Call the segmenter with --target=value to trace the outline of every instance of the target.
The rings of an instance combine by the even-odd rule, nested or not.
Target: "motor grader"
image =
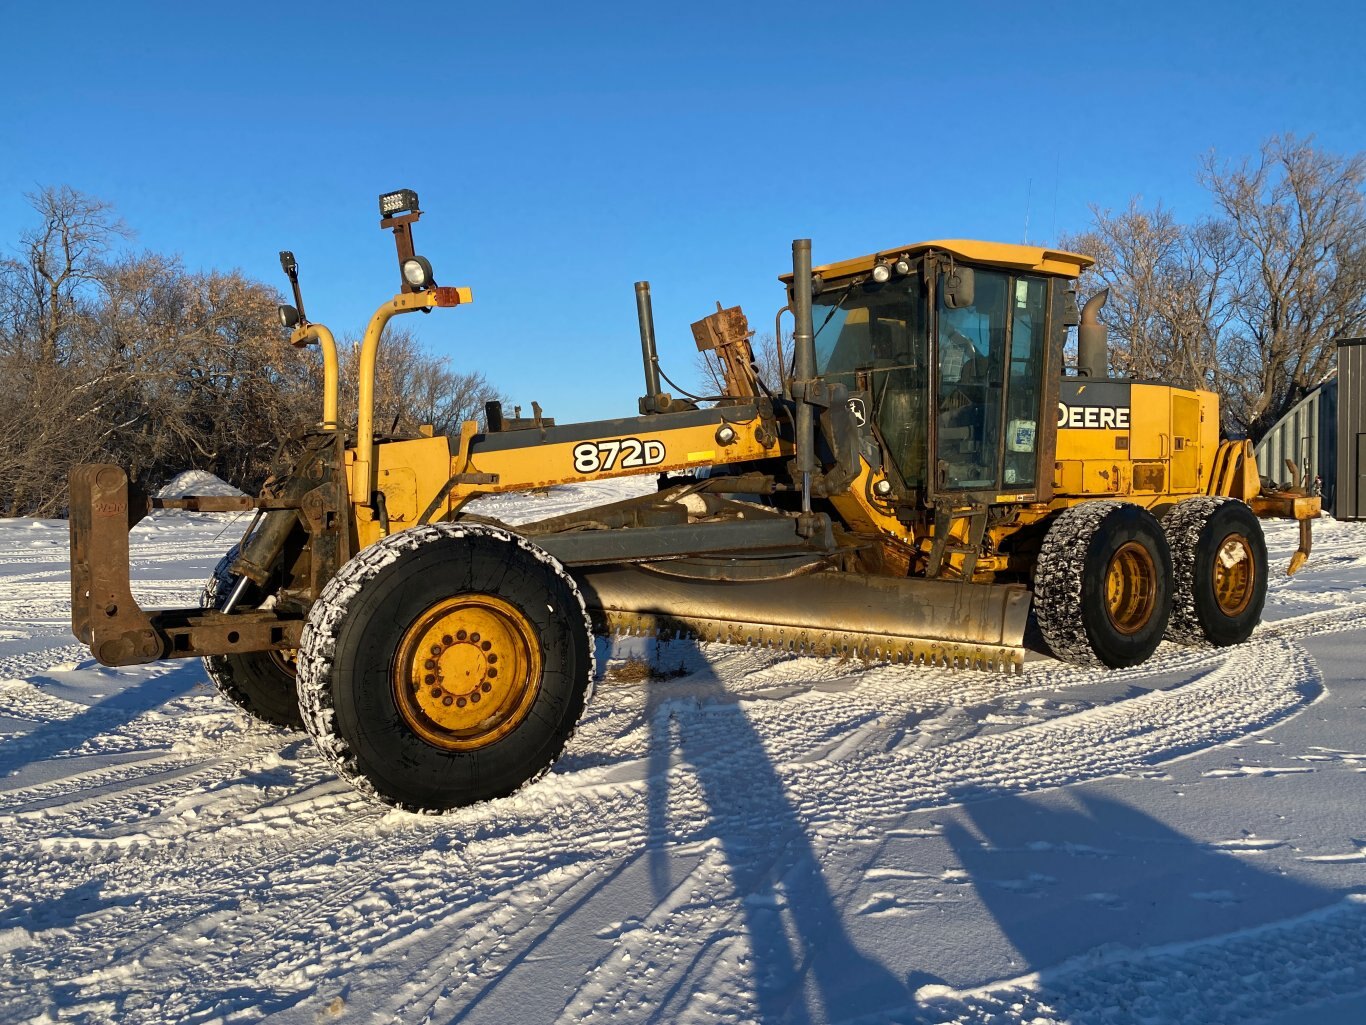
[[[1232,645],[1247,639],[1260,619],[1270,569],[1258,517],[1295,518],[1302,529],[1290,573],[1307,559],[1318,498],[1262,482],[1249,442],[1220,440],[1217,398],[1213,393],[1108,376],[1101,292],[1079,310],[1075,288],[1089,257],[1037,247],[957,240],[917,243],[813,268],[809,240],[794,241],[792,271],[783,275],[793,340],[781,386],[767,387],[755,370],[744,313],[722,308],[692,326],[696,342],[725,368],[723,393],[701,401],[662,391],[648,283],[636,283],[645,387],[636,415],[581,424],[503,416],[497,404],[451,437],[379,435],[374,426],[374,376],[386,325],[396,316],[469,304],[470,289],[438,286],[411,233],[421,214],[415,192],[406,189],[380,197],[381,227],[394,233],[401,289],[374,312],[361,343],[354,432],[339,418],[337,349],[329,329],[306,318],[293,255],[280,254],[295,297],[279,313],[292,345],[320,347],[324,370],[321,418],[292,465],[254,498],[149,498],[117,465],[80,465],[71,478],[73,630],[102,664],[117,666],[201,656],[218,690],[256,718],[307,730],[336,770],[372,798],[413,810],[436,811],[508,794],[546,771],[569,739],[593,687],[595,632],[684,636],[827,656],[1019,671],[1030,610],[1044,644],[1060,660],[1122,667],[1144,662],[1164,637],[1186,644]],[[153,508],[256,513],[209,583],[203,608],[143,611],[130,592],[127,532]],[[654,493],[510,527],[468,511],[475,497],[646,473],[659,476]],[[1078,365],[1064,367],[1064,344],[1078,327]]]

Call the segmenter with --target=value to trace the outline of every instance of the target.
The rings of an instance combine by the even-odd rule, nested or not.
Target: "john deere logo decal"
[[[1097,406],[1093,405],[1071,406],[1060,402],[1057,426],[1061,429],[1103,429],[1128,430],[1130,426],[1130,408],[1126,406]]]

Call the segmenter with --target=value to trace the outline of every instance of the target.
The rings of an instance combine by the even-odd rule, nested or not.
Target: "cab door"
[[[1033,493],[1037,481],[1043,374],[1047,345],[1048,279],[974,267],[969,295],[945,282],[947,272],[941,270],[935,301],[935,492],[985,493]]]

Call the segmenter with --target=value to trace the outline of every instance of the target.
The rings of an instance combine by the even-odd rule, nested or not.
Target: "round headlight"
[[[907,276],[912,270],[910,258],[906,255],[902,255],[892,265],[893,269],[898,276]]]
[[[286,329],[293,329],[299,322],[299,314],[297,309],[290,305],[282,304],[277,307],[277,316],[282,327]]]
[[[432,282],[433,274],[431,265],[424,257],[415,256],[404,261],[402,268],[403,277],[408,284],[415,288],[424,288]]]
[[[890,279],[891,273],[891,267],[885,262],[878,262],[872,270],[872,277],[875,282],[880,283],[885,283]]]

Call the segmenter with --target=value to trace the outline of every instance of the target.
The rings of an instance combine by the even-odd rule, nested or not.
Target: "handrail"
[[[364,334],[359,360],[356,456],[352,479],[352,498],[354,504],[370,504],[375,490],[373,459],[374,378],[378,351],[384,329],[392,317],[418,310],[463,305],[473,301],[470,288],[439,287],[420,292],[398,294],[378,308],[372,316]]]

